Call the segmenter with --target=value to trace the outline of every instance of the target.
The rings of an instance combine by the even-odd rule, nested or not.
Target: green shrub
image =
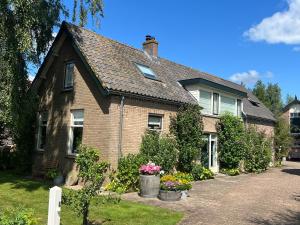
[[[173,174],[176,179],[182,179],[186,180],[190,182],[194,181],[193,175],[189,173],[179,172],[177,172]]]
[[[45,175],[47,179],[52,179],[56,178],[59,174],[57,170],[58,169],[49,169],[46,173],[46,175]]]
[[[214,174],[210,169],[206,168],[200,164],[194,164],[193,166],[192,173],[191,171],[194,180],[196,181],[203,180],[212,179],[214,178]]]
[[[179,152],[178,157],[178,161],[177,170],[185,172],[191,172],[193,167],[193,161],[200,157],[200,153],[199,149],[203,146],[203,141],[202,137],[203,133],[203,124],[201,112],[201,107],[198,105],[188,104],[181,106],[176,116],[171,118],[170,131],[172,135],[174,135],[178,144],[178,148]]]
[[[155,163],[157,165],[161,166],[162,170],[166,171],[167,172],[171,172],[174,168],[176,164],[177,160],[178,151],[177,148],[176,140],[170,136],[162,135],[155,131],[148,130],[143,137],[140,152],[147,160],[147,161],[151,161]]]
[[[110,177],[111,181],[106,187],[106,189],[115,192],[120,193],[124,193],[130,191],[137,191],[139,186],[139,169],[141,165],[147,163],[147,160],[143,155],[139,154],[136,155],[132,154],[128,154],[128,155],[121,158],[120,159],[118,165],[117,171],[113,172]]]
[[[5,211],[0,211],[0,224],[3,225],[34,225],[38,224],[38,222],[36,218],[34,216],[33,210],[31,209],[26,209],[22,207],[16,207],[18,208],[9,209],[3,210]]]
[[[244,142],[244,137],[245,131],[243,121],[239,118],[231,114],[227,113],[222,115],[218,124],[217,125],[218,134],[219,152],[219,159],[221,168],[232,169],[238,168],[240,162],[243,158],[245,149]]]
[[[254,128],[250,128],[246,131],[245,140],[245,145],[244,168],[246,172],[261,172],[267,169],[272,159],[272,147],[271,142],[270,140],[266,138],[265,134],[258,131]]]
[[[240,172],[238,168],[226,169],[225,168],[221,170],[221,173],[226,174],[230,176],[236,176],[240,174]]]

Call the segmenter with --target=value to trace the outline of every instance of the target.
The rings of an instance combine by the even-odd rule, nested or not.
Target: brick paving
[[[234,177],[220,176],[215,179],[201,182],[195,182],[188,198],[175,203],[169,202],[163,202],[157,199],[147,199],[141,198],[135,193],[131,193],[123,195],[123,199],[135,201],[179,211],[182,211],[186,214],[180,224],[195,225],[195,224],[224,225],[245,225],[249,224],[272,225],[300,225],[300,162],[286,162],[284,167],[269,169],[266,173],[242,175]]]

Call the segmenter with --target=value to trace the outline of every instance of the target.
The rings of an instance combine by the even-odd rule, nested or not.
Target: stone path
[[[175,203],[163,202],[157,199],[147,199],[141,198],[135,193],[130,193],[123,196],[124,199],[176,210],[185,212],[185,216],[180,224],[184,224],[193,225],[197,224],[222,225],[245,225],[249,224],[272,225],[300,225],[300,162],[287,162],[283,168],[277,168],[271,169],[267,172],[262,174],[241,175],[236,177],[218,177],[217,179],[200,182],[196,182],[190,192],[190,197]]]

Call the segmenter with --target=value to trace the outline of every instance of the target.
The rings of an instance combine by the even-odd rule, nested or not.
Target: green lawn
[[[91,214],[91,219],[103,222],[104,225],[109,225],[113,224],[124,225],[126,224],[131,225],[139,224],[147,225],[164,224],[169,225],[178,223],[182,217],[182,213],[174,212],[165,209],[157,208],[127,201],[122,201],[116,204],[112,203],[101,205],[92,205]],[[48,193],[49,187],[47,184],[22,178],[9,173],[0,172],[0,209],[7,207],[14,207],[22,205],[27,208],[32,208],[34,211],[36,216],[39,220],[39,224],[47,224]],[[81,221],[72,210],[65,206],[62,206],[62,216],[61,225],[80,225]]]

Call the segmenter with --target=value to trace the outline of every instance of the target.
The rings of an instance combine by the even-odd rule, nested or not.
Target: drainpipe
[[[122,143],[123,127],[123,123],[124,109],[124,105],[125,97],[123,96],[121,96],[120,107],[120,113],[119,130],[119,135],[118,152],[118,159],[120,159],[121,158],[123,154],[122,153]]]

